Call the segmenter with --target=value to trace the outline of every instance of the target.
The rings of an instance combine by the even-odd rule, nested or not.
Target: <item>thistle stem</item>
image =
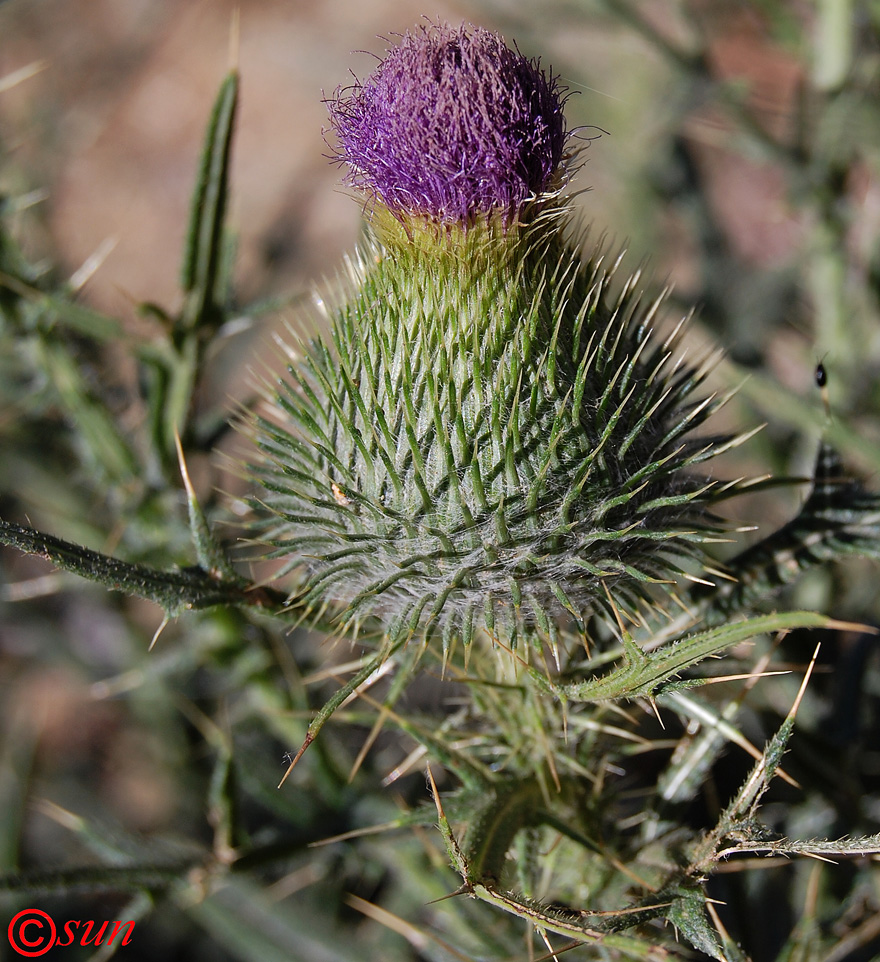
[[[283,593],[220,578],[198,566],[169,571],[158,570],[144,565],[126,562],[24,526],[0,520],[0,543],[45,559],[57,567],[114,590],[148,599],[160,605],[171,618],[186,610],[203,609],[221,605],[241,605],[281,609],[286,605]]]

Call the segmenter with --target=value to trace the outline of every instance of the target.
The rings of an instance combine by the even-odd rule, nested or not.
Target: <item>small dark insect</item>
[[[820,390],[821,397],[827,418],[831,419],[831,409],[827,385],[828,381],[828,376],[824,364],[820,360],[815,370],[815,381]]]
[[[289,766],[292,764],[294,758],[295,752],[285,752],[282,758],[282,764]]]

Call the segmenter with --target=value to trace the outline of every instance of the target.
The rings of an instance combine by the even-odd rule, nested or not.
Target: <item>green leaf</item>
[[[791,582],[807,569],[851,556],[861,556],[880,560],[880,496],[866,490],[862,484],[848,475],[835,448],[823,440],[817,453],[811,492],[796,517],[779,529],[734,557],[727,565],[736,578],[706,592],[700,585],[692,591],[693,599],[702,605],[704,617],[710,624],[725,619],[733,612],[746,610],[781,586]]]
[[[709,657],[719,654],[737,644],[761,634],[803,628],[830,628],[841,627],[840,623],[825,615],[812,612],[797,611],[760,616],[726,625],[679,639],[649,654],[635,648],[631,640],[625,645],[624,664],[605,675],[582,682],[561,687],[562,693],[572,701],[594,701],[654,695],[670,684],[674,688],[676,675]]]
[[[110,482],[126,484],[139,475],[140,469],[135,456],[101,401],[94,397],[78,366],[64,345],[40,341],[39,346],[40,360],[51,378],[63,406],[69,417],[73,421],[93,463],[103,471]]]
[[[187,298],[181,319],[182,329],[193,330],[205,323],[214,324],[218,321],[218,280],[224,269],[224,253],[223,232],[228,190],[231,150],[239,85],[238,73],[232,70],[224,80],[215,102],[204,144],[198,180],[192,203],[181,275],[181,282]]]
[[[720,962],[727,962],[717,938],[717,934],[710,924],[706,914],[705,905],[706,898],[702,892],[692,889],[681,889],[674,897],[668,913],[668,918],[689,942],[695,948]]]
[[[52,315],[65,327],[98,341],[108,342],[126,339],[122,325],[116,320],[77,304],[64,295],[42,291],[17,277],[0,271],[0,287],[31,303],[42,312]]]

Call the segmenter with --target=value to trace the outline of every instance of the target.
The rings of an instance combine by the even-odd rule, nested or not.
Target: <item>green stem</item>
[[[56,871],[29,872],[0,876],[0,891],[13,892],[21,896],[49,897],[83,892],[93,896],[96,892],[141,889],[165,889],[177,882],[200,862],[194,858],[161,865],[106,866],[92,866]]]
[[[170,618],[185,610],[202,609],[220,605],[243,605],[274,608],[283,608],[285,601],[284,595],[262,588],[251,589],[242,583],[219,579],[199,566],[172,571],[162,571],[138,564],[129,563],[24,526],[0,520],[0,543],[43,558],[59,568],[110,588],[153,601],[161,606]]]

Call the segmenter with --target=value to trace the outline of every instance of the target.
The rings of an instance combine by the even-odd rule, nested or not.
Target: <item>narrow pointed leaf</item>
[[[239,86],[237,71],[231,71],[224,80],[215,102],[204,145],[199,176],[192,204],[181,278],[182,287],[188,295],[182,320],[185,329],[194,329],[202,323],[215,321],[218,277],[222,271],[224,254],[223,231],[227,200],[232,141]]]
[[[822,628],[837,627],[841,624],[825,615],[804,610],[756,617],[682,638],[647,655],[642,659],[626,658],[623,665],[598,678],[566,686],[562,690],[571,701],[591,701],[649,696],[668,686],[674,689],[676,675],[708,657],[719,654],[736,644],[764,633],[803,628]]]

